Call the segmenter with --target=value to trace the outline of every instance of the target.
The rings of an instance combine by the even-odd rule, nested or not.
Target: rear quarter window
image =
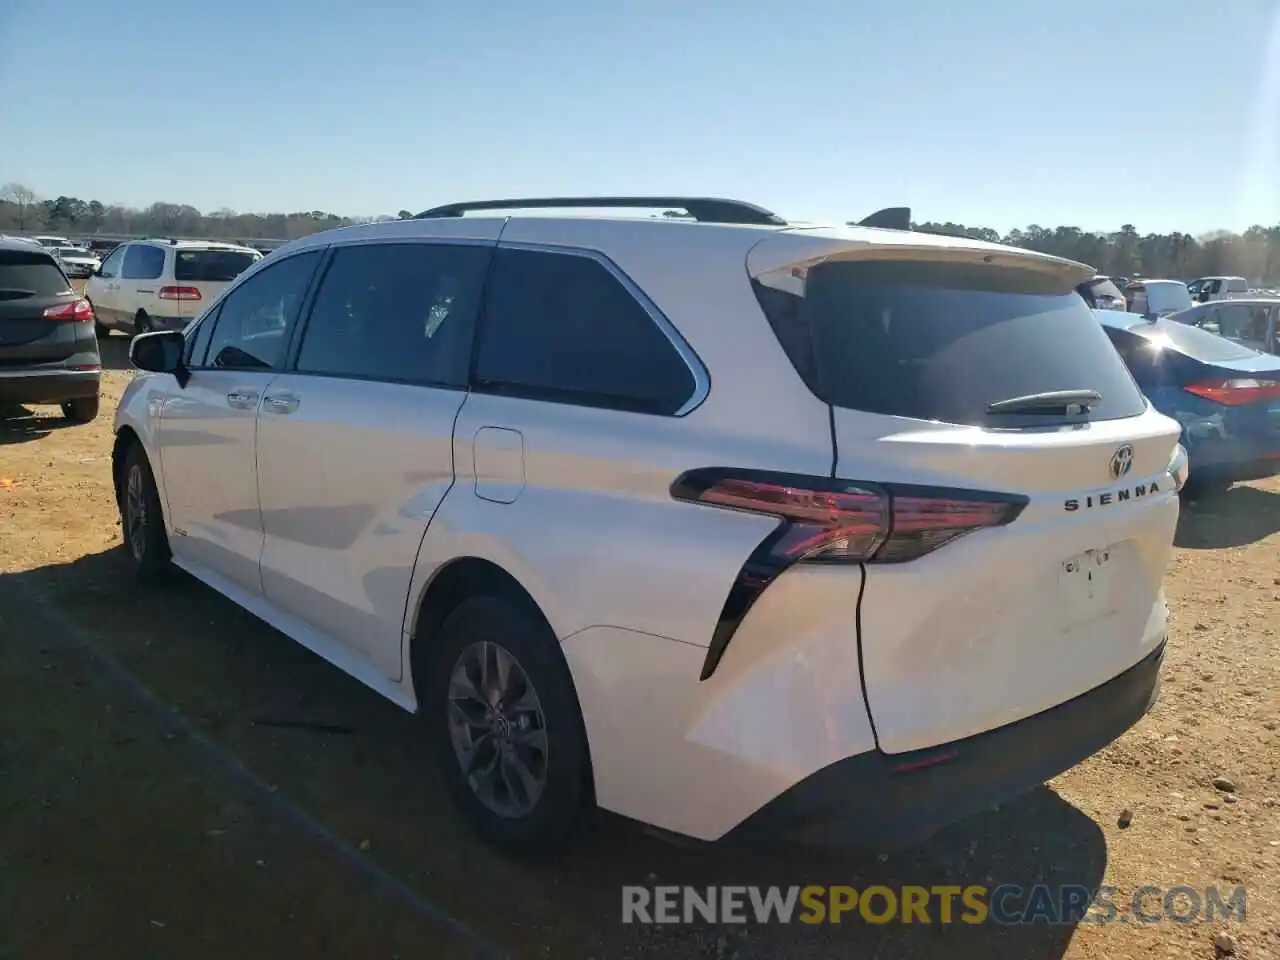
[[[879,261],[826,263],[810,268],[799,281],[792,275],[755,281],[757,297],[785,351],[813,393],[835,406],[894,416],[980,426],[1007,425],[1010,417],[988,413],[990,403],[1049,391],[1095,389],[1103,399],[1090,410],[1090,419],[1115,419],[1139,415],[1145,408],[1143,397],[1106,334],[1078,293],[1030,271],[982,265]]]
[[[52,296],[67,292],[71,289],[68,280],[53,258],[39,249],[33,247],[31,251],[0,250],[0,299],[10,299],[29,296]]]

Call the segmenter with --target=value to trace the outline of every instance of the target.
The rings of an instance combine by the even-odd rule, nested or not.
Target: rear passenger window
[[[319,287],[303,337],[296,368],[300,372],[420,384],[464,387],[467,382],[476,315],[491,248],[469,245],[402,243],[338,247]]]
[[[139,279],[143,280],[159,278],[163,273],[165,254],[162,249],[150,245],[138,244],[127,248],[121,275],[122,279]]]
[[[1130,417],[1143,413],[1145,402],[1099,323],[1078,293],[1030,271],[982,265],[871,261],[821,263],[797,277],[790,268],[755,283],[758,299],[785,351],[814,394],[836,406],[887,415],[970,425],[1001,426],[1007,415],[989,413],[989,404],[1051,391],[1096,390],[1103,399],[1089,411],[1092,420]]]
[[[546,400],[658,414],[675,414],[690,398],[696,383],[688,365],[652,316],[612,272],[596,259],[581,255],[502,249],[497,252],[484,315],[476,372],[480,388]]]

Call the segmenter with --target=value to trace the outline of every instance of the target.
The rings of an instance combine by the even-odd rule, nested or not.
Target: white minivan
[[[414,713],[450,795],[481,836],[514,853],[549,854],[595,806],[702,841],[757,832],[817,841],[898,845],[1033,787],[1099,750],[1142,717],[1155,698],[1167,631],[1161,580],[1169,561],[1187,463],[1176,423],[1151,407],[1076,288],[1094,275],[1090,267],[1027,250],[885,227],[795,226],[752,204],[711,198],[555,198],[450,204],[402,221],[357,225],[293,241],[244,273],[189,327],[136,337],[130,359],[143,372],[126,387],[116,414],[112,467],[127,553],[141,580],[160,583],[175,565]],[[690,219],[536,215],[541,208],[639,207],[688,210]],[[534,215],[462,215],[519,207]]]
[[[167,329],[181,330],[207,307],[236,277],[263,257],[259,251],[238,245],[212,241],[145,240],[128,242],[116,248],[87,281],[84,293],[93,306],[99,336],[107,336],[113,328],[136,333]]]

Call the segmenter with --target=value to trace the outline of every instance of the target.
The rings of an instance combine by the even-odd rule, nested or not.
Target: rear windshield
[[[177,253],[174,271],[175,280],[181,282],[223,282],[233,280],[259,258],[255,255],[247,252],[218,250],[184,250]]]
[[[1009,426],[1010,415],[988,413],[990,403],[1050,391],[1095,390],[1103,399],[1090,410],[1091,419],[1113,419],[1139,415],[1145,408],[1144,400],[1111,343],[1080,295],[1028,271],[975,265],[949,265],[912,262],[836,262],[811,267],[803,280],[787,277],[755,282],[757,297],[786,352],[814,394],[836,406],[889,415],[983,426]]]
[[[0,299],[12,299],[25,296],[51,296],[67,292],[70,288],[67,280],[54,260],[48,254],[33,248],[32,252],[7,250],[0,250]]]
[[[1194,359],[1210,363],[1239,360],[1260,356],[1260,352],[1195,326],[1167,318],[1150,323],[1141,323],[1128,328],[1128,332],[1146,339],[1154,346],[1162,349],[1171,348]]]
[[[1148,307],[1151,312],[1161,314],[1188,309],[1194,305],[1188,288],[1184,284],[1173,282],[1147,282],[1146,287],[1148,302]]]
[[[1116,299],[1123,299],[1123,296],[1118,288],[1109,278],[1100,278],[1088,282],[1087,285],[1095,298],[1102,297],[1106,297]]]

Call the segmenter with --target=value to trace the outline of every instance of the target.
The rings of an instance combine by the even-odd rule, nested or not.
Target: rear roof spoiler
[[[851,223],[852,226],[911,231],[911,207],[889,207],[877,211],[855,224]]]

